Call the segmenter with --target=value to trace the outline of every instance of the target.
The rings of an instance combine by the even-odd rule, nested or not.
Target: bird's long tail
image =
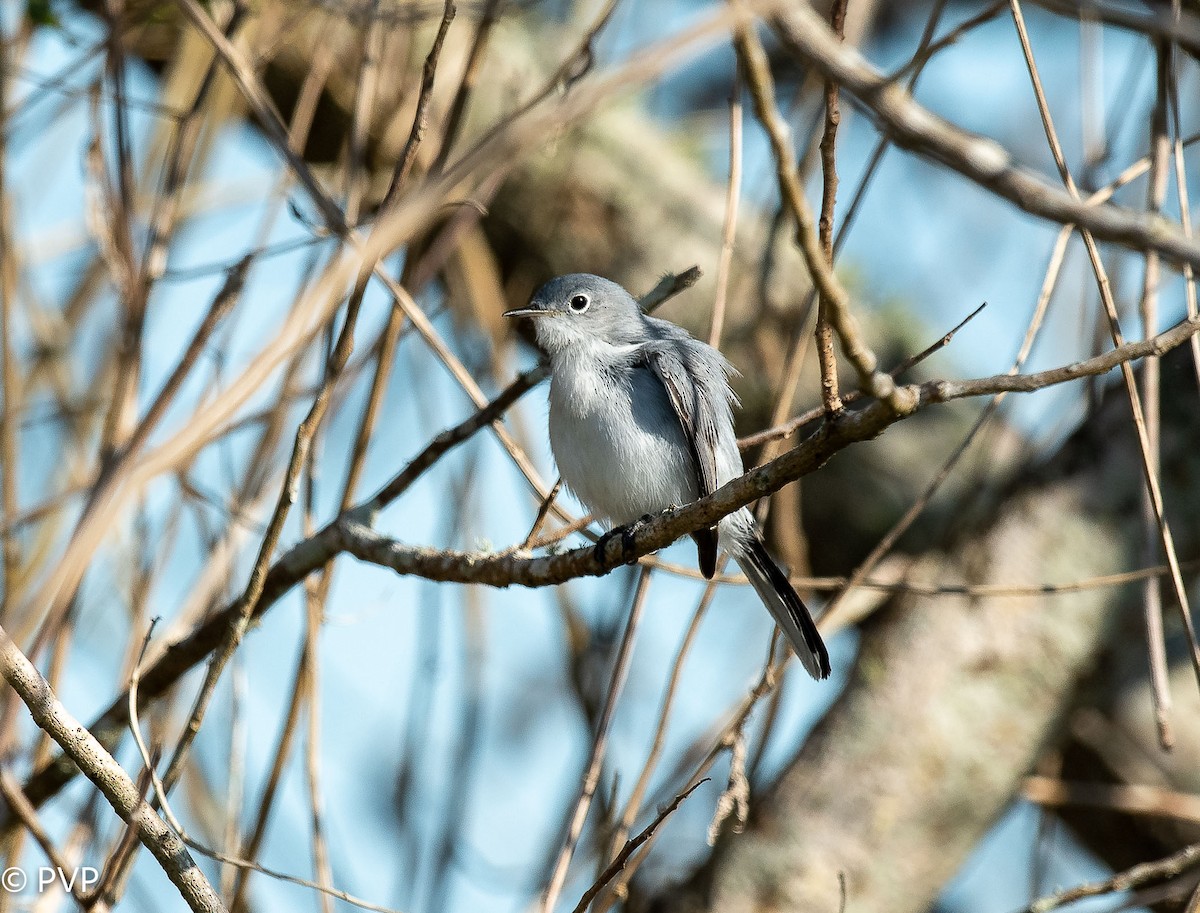
[[[831,671],[828,652],[807,608],[793,588],[784,573],[769,555],[758,531],[753,525],[748,528],[738,523],[738,529],[729,550],[787,638],[804,668],[815,680],[827,679]]]

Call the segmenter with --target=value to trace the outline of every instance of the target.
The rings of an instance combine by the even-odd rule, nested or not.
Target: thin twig
[[[559,477],[540,505],[534,521],[528,534],[520,547],[523,550],[530,549],[537,540],[554,501],[561,490],[564,481]]]
[[[249,827],[249,836],[243,839],[239,848],[239,856],[248,863],[238,867],[230,903],[230,913],[245,907],[250,873],[257,871],[257,858],[265,839],[270,813],[278,796],[286,767],[291,756],[299,726],[299,719],[309,696],[307,692],[307,664],[312,660],[309,651],[302,649],[293,675],[288,705],[283,715],[270,766],[260,793],[252,822]]]
[[[631,663],[633,642],[642,616],[651,575],[650,568],[641,568],[631,610],[621,639],[603,706],[593,739],[588,763],[584,769],[575,803],[567,825],[565,838],[552,870],[551,876],[539,902],[539,910],[548,913],[553,910],[565,883],[567,872],[599,782],[611,724],[619,697],[624,687]]]
[[[1193,237],[1186,167],[1183,154],[1185,148],[1194,137],[1183,139],[1179,108],[1178,87],[1174,64],[1177,55],[1171,54],[1172,65],[1168,87],[1172,126],[1174,131],[1173,150],[1174,166],[1181,226],[1186,237]],[[1200,307],[1197,302],[1197,285],[1194,266],[1184,263],[1182,269],[1185,281],[1187,313],[1189,317],[1200,315]],[[1193,339],[1191,343],[1192,359],[1198,390],[1200,392],[1200,339]],[[1177,21],[1180,13],[1179,5],[1173,2],[1173,13]]]
[[[307,706],[307,726],[304,755],[306,784],[311,815],[310,828],[314,879],[329,889],[333,884],[333,875],[325,833],[320,759],[321,735],[320,632],[325,616],[325,603],[328,591],[324,584],[328,578],[327,574],[308,578],[305,582],[306,619],[302,686]],[[306,479],[303,529],[305,537],[315,533],[317,454],[315,448],[310,450]],[[319,899],[323,913],[333,913],[333,901],[330,895],[322,893]]]
[[[273,555],[291,507],[296,498],[298,481],[314,438],[323,419],[331,397],[334,382],[350,357],[361,298],[351,299],[336,343],[326,365],[327,375],[306,416],[297,429],[289,461],[279,496],[243,593],[237,604],[239,610],[231,619],[219,649],[211,657],[204,681],[195,699],[189,721],[175,748],[164,779],[172,784],[176,780],[202,722],[223,670],[244,636],[265,586]]]
[[[97,517],[122,484],[129,468],[165,414],[194,368],[214,332],[239,299],[250,264],[250,259],[244,259],[231,271],[172,371],[148,407],[145,415],[132,429],[124,432],[122,444],[112,443],[100,466],[72,535],[72,540],[85,538],[89,529],[95,531]],[[74,594],[73,588],[61,594],[52,606],[33,641],[32,652],[36,655],[50,639],[69,611]]]
[[[1158,565],[1129,571],[1091,576],[1072,581],[1019,584],[946,584],[931,585],[892,579],[890,575],[880,578],[867,578],[855,584],[857,588],[888,594],[907,594],[928,597],[957,596],[1022,598],[1032,596],[1052,596],[1120,586],[1168,576],[1171,572],[1167,565]],[[704,580],[723,585],[749,585],[742,574],[719,573],[710,578],[704,578],[697,567],[669,562],[651,554],[638,561],[675,576],[698,581]],[[845,588],[850,578],[843,576],[812,576],[791,574],[788,578],[796,589],[822,592],[835,592]],[[1181,562],[1183,571],[1190,574],[1200,570],[1200,558]],[[823,630],[837,630],[842,619],[825,618],[820,622]]]
[[[58,849],[41,823],[33,806],[21,790],[19,785],[7,770],[0,770],[0,793],[12,812],[34,839],[52,865],[62,872],[72,871],[75,867],[69,861]],[[90,898],[84,894],[82,886],[74,878],[66,884],[72,896],[82,908],[87,909]]]
[[[1193,17],[1182,19],[1171,11],[1165,10],[1147,15],[1137,13],[1110,3],[1101,3],[1094,0],[1036,0],[1036,5],[1052,12],[1068,15],[1077,20],[1082,12],[1094,21],[1106,24],[1115,25],[1151,39],[1167,39],[1195,54],[1200,54],[1200,26]]]
[[[836,157],[836,141],[840,117],[838,83],[827,77],[824,84],[825,102],[825,116],[820,148],[823,179],[821,208],[818,226],[818,240],[826,263],[832,272],[834,262],[833,231],[838,184]],[[829,297],[827,291],[822,290],[818,297],[818,307],[815,337],[821,380],[821,396],[826,415],[836,416],[843,407],[839,396],[836,358],[833,346],[833,331],[831,311],[836,305]],[[830,11],[831,28],[838,39],[843,40],[847,0],[833,0]]]
[[[487,0],[476,30],[461,79],[448,112],[438,151],[431,166],[431,173],[439,173],[447,161],[460,132],[471,96],[479,80],[486,49],[494,26],[499,17],[502,0]]]
[[[218,58],[214,55],[207,65],[188,110],[182,114],[171,139],[162,170],[161,188],[155,199],[148,221],[148,236],[142,266],[141,283],[147,288],[166,273],[169,245],[177,223],[177,217],[182,207],[187,178],[205,119],[206,104],[209,100],[218,72]],[[235,3],[223,30],[227,38],[232,38],[245,20],[248,6],[240,1]]]
[[[226,854],[208,847],[191,837],[183,827],[171,809],[167,796],[166,784],[157,775],[153,761],[142,737],[136,709],[138,702],[138,686],[141,679],[141,667],[153,628],[153,623],[142,642],[142,653],[131,675],[129,688],[130,726],[140,755],[151,780],[156,800],[174,831],[187,846],[212,859],[236,867],[242,872],[252,871],[261,873],[273,878],[316,890],[324,895],[342,900],[355,906],[377,913],[396,913],[393,909],[364,900],[328,885],[301,878],[265,867],[252,860]],[[301,677],[297,677],[297,690],[302,690]],[[237,894],[229,910],[236,909]]]
[[[716,276],[716,287],[708,343],[715,348],[719,348],[725,317],[727,297],[737,226],[742,177],[742,85],[739,66],[735,65],[733,82],[729,103],[729,166],[721,240]]]
[[[1144,815],[1167,818],[1194,824],[1200,823],[1200,795],[1142,784],[1090,782],[1072,782],[1044,775],[1030,775],[1025,778],[1022,788],[1024,798],[1045,808],[1059,808],[1073,806],[1098,808],[1130,815]]]
[[[135,830],[139,840],[150,851],[190,908],[198,913],[224,913],[224,906],[180,839],[143,799],[138,788],[112,756],[80,722],[72,717],[31,662],[19,649],[4,630],[0,628],[0,673],[25,704],[38,727],[47,732],[71,759],[97,787],[118,815]]]
[[[802,427],[823,417],[826,413],[823,406],[811,409],[787,421],[739,439],[738,445],[741,450],[745,451],[764,444],[789,437]],[[899,379],[903,374],[948,345],[963,327],[981,313],[986,306],[985,301],[949,331],[921,352],[906,358],[889,372],[894,379]],[[844,404],[860,401],[866,394],[860,390],[853,390],[841,397]]]
[[[381,54],[384,35],[383,20],[378,14],[380,0],[371,0],[369,11],[369,26],[364,32],[356,86],[356,92],[347,144],[345,176],[345,220],[351,225],[357,221],[365,183],[364,174],[367,149],[367,138],[371,124],[372,107],[375,101],[379,74],[379,59]]]
[[[19,513],[17,489],[18,465],[17,430],[23,402],[20,379],[13,348],[13,319],[19,269],[16,259],[16,246],[13,242],[8,184],[7,128],[0,122],[0,387],[2,394],[0,417],[0,520],[4,528],[0,536],[0,568],[5,604],[11,607],[19,602],[20,584],[17,571],[21,564],[21,548],[19,539],[12,530]],[[0,34],[0,111],[6,107],[8,94],[9,47],[7,39]]]
[[[603,888],[616,877],[626,865],[631,855],[650,839],[656,831],[698,787],[708,780],[701,779],[691,785],[684,791],[676,796],[674,800],[660,811],[658,815],[636,836],[625,842],[613,861],[597,880],[583,895],[572,913],[583,913]]]
[[[1141,253],[1152,248],[1171,261],[1200,267],[1200,246],[1168,220],[1113,205],[1090,204],[1057,187],[1033,171],[1017,165],[998,143],[957,128],[921,106],[900,86],[893,84],[856,51],[842,46],[819,15],[805,4],[794,4],[772,19],[775,33],[787,49],[835,80],[872,112],[896,142],[946,166],[1029,213],[1062,224],[1073,224],[1090,231],[1096,240],[1114,242]]]
[[[1200,844],[1193,844],[1172,855],[1159,860],[1138,865],[1102,880],[1071,888],[1040,899],[1024,909],[1021,913],[1046,913],[1083,899],[1117,893],[1141,887],[1151,883],[1175,877],[1200,865]]]
[[[774,84],[765,50],[752,28],[742,27],[735,34],[735,44],[743,67],[759,121],[767,131],[771,144],[781,195],[794,221],[796,241],[819,293],[827,302],[827,314],[838,335],[843,351],[859,375],[860,385],[873,397],[884,402],[898,414],[907,414],[915,405],[910,398],[901,393],[892,379],[877,369],[877,359],[865,342],[849,308],[849,297],[830,267],[818,239],[816,222],[793,166],[794,154],[787,127],[774,101]],[[821,22],[822,32],[829,34],[829,29]]]
[[[415,162],[417,153],[428,127],[428,111],[432,96],[441,51],[449,28],[457,12],[453,0],[445,0],[441,19],[435,37],[422,68],[422,78],[410,133],[400,157],[395,167],[389,188],[381,205],[381,210],[386,211],[394,207],[404,189]]]
[[[1171,698],[1160,580],[1150,579],[1145,582],[1142,595],[1144,620],[1146,628],[1152,702],[1159,743],[1164,750],[1169,750],[1175,742],[1170,720]],[[1156,50],[1156,96],[1151,115],[1147,210],[1161,214],[1167,188],[1170,146],[1167,132],[1167,94],[1169,75],[1169,48],[1161,43]],[[1142,365],[1141,389],[1145,410],[1145,428],[1150,472],[1157,476],[1161,471],[1160,361],[1156,358],[1147,358]],[[1140,305],[1143,338],[1151,337],[1158,330],[1158,287],[1160,280],[1160,257],[1150,250],[1144,258],[1143,284]],[[1153,502],[1148,491],[1142,491],[1143,559],[1152,562],[1158,550],[1159,532]]]
[[[697,764],[692,765],[693,755],[689,753],[683,757],[682,762],[667,782],[674,782],[680,777],[679,770],[686,770],[691,765],[692,771],[686,782],[689,787],[705,778],[718,758],[741,737],[749,717],[761,700],[775,690],[785,669],[789,653],[780,660],[775,659],[780,638],[777,627],[772,635],[765,662],[759,679],[720,729],[719,734],[708,742],[708,747]],[[615,886],[618,891],[628,882],[629,873],[623,873],[622,880]],[[652,836],[640,859],[648,853],[657,835]]]
[[[637,817],[665,746],[670,720],[686,660],[698,634],[702,622],[716,594],[717,583],[715,579],[708,582],[690,622],[674,659],[664,691],[652,740],[640,773],[627,800],[609,846],[608,858],[615,858],[628,833]],[[723,554],[716,572],[720,575],[729,557]],[[608,903],[602,902],[599,909],[605,909]]]
[[[737,834],[743,832],[750,813],[750,787],[746,772],[747,744],[744,730],[740,729],[733,734],[730,745],[730,768],[726,786],[718,799],[707,833],[708,846],[715,846],[720,835],[727,825],[730,833]],[[774,636],[770,656],[774,654]],[[778,689],[774,689],[773,694],[779,694]]]
[[[937,8],[928,21],[927,29],[921,40],[917,51],[909,61],[888,76],[888,81],[897,82],[905,75],[909,75],[908,88],[910,92],[913,88],[917,77],[929,61],[941,51],[959,42],[966,34],[996,18],[1007,6],[1008,0],[997,0],[993,3],[961,22],[940,38],[933,40],[933,32],[942,10]],[[891,141],[885,136],[880,136],[880,146]],[[871,160],[874,165],[874,155]]]
[[[1145,484],[1163,552],[1172,571],[1171,578],[1181,619],[1188,638],[1189,652],[1197,682],[1200,687],[1200,646],[1191,616],[1188,597],[1179,569],[1173,534],[1166,518],[1158,476],[1154,469],[1153,452],[1145,424],[1145,415],[1132,367],[1127,362],[1120,365],[1123,381],[1130,403]],[[1066,164],[1056,133],[1029,42],[1019,0],[1010,0],[1010,7],[1031,80],[1048,143],[1065,187],[1073,200],[1080,201],[1080,195]],[[1080,224],[1079,229],[1094,273],[1113,345],[1119,350],[1125,342],[1119,323],[1117,308],[1095,238],[1091,231]]]
[[[255,116],[277,150],[281,154],[320,212],[328,230],[339,235],[345,231],[345,220],[341,211],[313,174],[311,169],[291,143],[283,120],[250,63],[217,26],[197,0],[175,0],[184,15],[212,45],[225,64]]]
[[[824,614],[824,624],[836,624],[839,607],[843,605],[848,594],[870,575],[923,512],[974,442],[996,415],[1006,394],[1000,392],[988,402],[972,426],[905,512],[873,547],[867,557],[856,567],[845,587],[835,592],[827,604]],[[1060,237],[1060,242],[1053,251],[1044,282],[1024,337],[1008,373],[1015,374],[1022,368],[1031,352],[1042,327],[1065,254],[1067,234],[1065,228]],[[968,320],[982,310],[982,306],[966,319]]]

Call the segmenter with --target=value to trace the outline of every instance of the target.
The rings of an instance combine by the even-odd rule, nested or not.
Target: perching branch
[[[706,498],[659,515],[628,537],[611,537],[600,556],[591,546],[552,556],[532,557],[510,553],[459,552],[406,545],[376,533],[367,524],[381,505],[376,497],[338,517],[311,537],[291,548],[272,566],[265,579],[254,617],[258,618],[296,584],[342,552],[406,575],[432,580],[498,586],[549,586],[582,576],[598,576],[666,546],[694,530],[711,526],[719,519],[819,468],[841,449],[876,437],[901,418],[878,400],[830,425],[823,425],[796,448],[728,483]],[[1200,331],[1200,319],[1183,321],[1154,338],[1132,343],[1090,359],[1031,374],[995,376],[964,381],[937,380],[906,387],[917,407],[1003,392],[1030,392],[1083,377],[1101,375],[1125,362],[1167,352]],[[171,645],[145,673],[141,682],[142,705],[159,696],[216,648],[238,606],[234,604],[213,616],[186,637]],[[33,804],[40,805],[75,776],[71,766],[61,758],[36,771],[24,788]],[[102,742],[115,737],[128,722],[126,695],[121,695],[89,728]],[[463,426],[483,427],[474,415]]]

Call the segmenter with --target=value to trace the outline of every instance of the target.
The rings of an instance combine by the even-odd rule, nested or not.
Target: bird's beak
[[[506,318],[541,316],[545,316],[548,312],[544,307],[537,305],[531,303],[529,306],[505,311],[502,316]]]

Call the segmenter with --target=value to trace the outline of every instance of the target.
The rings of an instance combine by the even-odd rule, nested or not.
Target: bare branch
[[[25,703],[35,723],[49,735],[96,786],[120,817],[133,828],[139,839],[153,855],[194,913],[224,913],[224,905],[192,858],[180,837],[158,816],[142,798],[140,790],[111,755],[81,723],[72,717],[53,692],[49,684],[5,632],[0,628],[0,673]]]
[[[1006,150],[994,141],[958,128],[917,104],[910,95],[869,64],[857,50],[842,46],[819,15],[806,6],[795,6],[771,21],[782,43],[861,101],[880,121],[896,143],[942,163],[1030,213],[1061,224],[1072,224],[1091,231],[1098,240],[1113,242],[1138,251],[1154,250],[1172,262],[1200,267],[1200,246],[1176,225],[1162,217],[1109,204],[1092,204],[1075,198],[1026,167],[1016,164]]]
[[[1200,862],[1200,843],[1183,848],[1177,853],[1163,859],[1143,864],[1116,874],[1106,879],[1065,890],[1038,900],[1025,909],[1024,913],[1045,913],[1086,898],[1118,893],[1142,887],[1151,883],[1175,877],[1196,867]]]

